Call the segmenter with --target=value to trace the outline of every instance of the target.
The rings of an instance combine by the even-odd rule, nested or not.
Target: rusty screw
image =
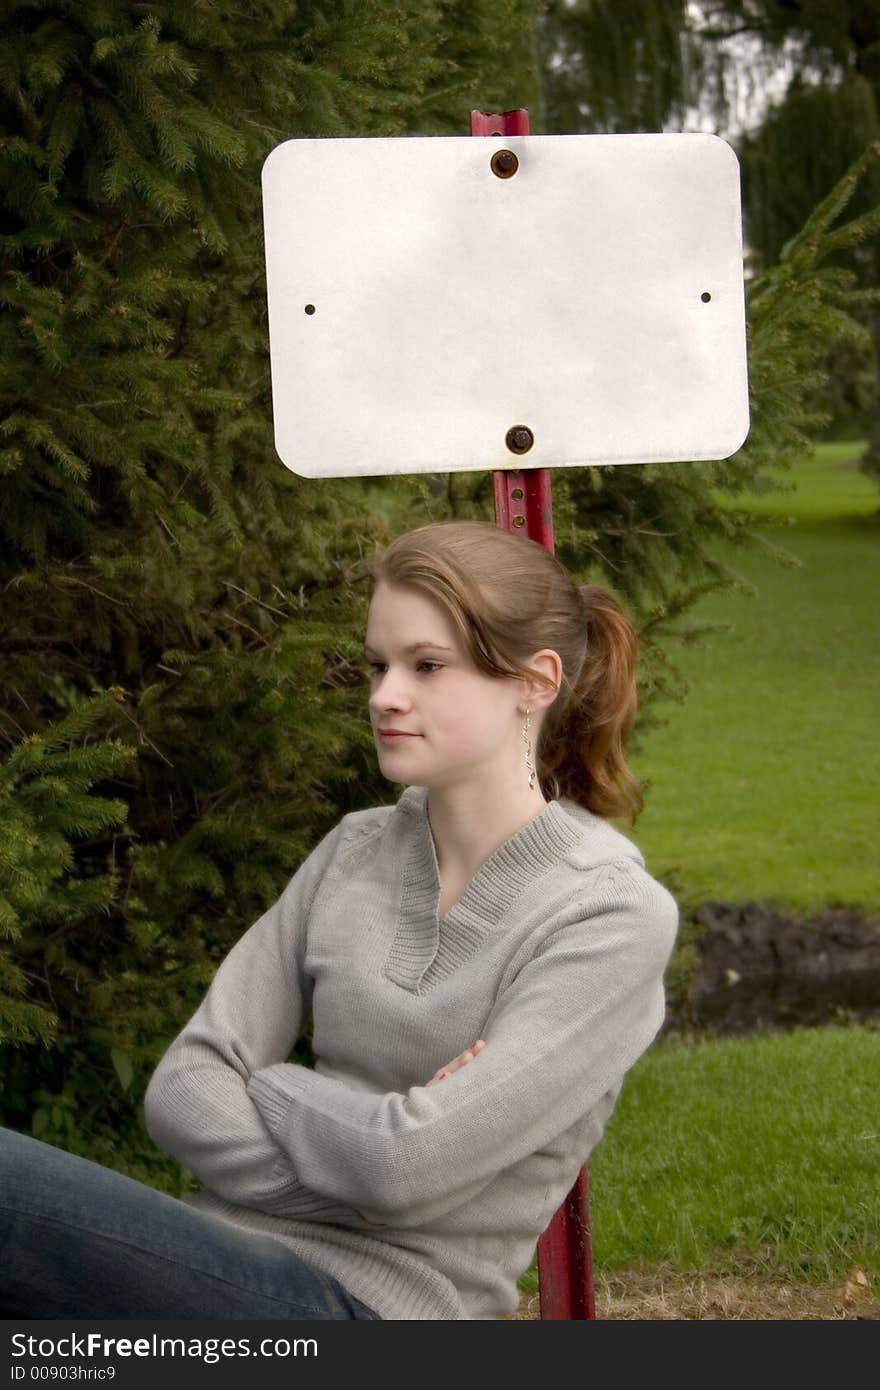
[[[529,451],[533,445],[534,441],[533,433],[526,425],[515,425],[508,430],[506,436],[506,446],[512,453],[523,454]]]
[[[506,179],[514,175],[518,168],[518,159],[514,152],[508,149],[502,149],[493,155],[491,161],[491,169],[497,177]]]

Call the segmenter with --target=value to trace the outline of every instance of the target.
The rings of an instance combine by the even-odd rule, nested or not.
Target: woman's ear
[[[524,684],[521,702],[534,710],[542,711],[550,706],[558,696],[562,677],[562,663],[558,653],[551,649],[543,649],[534,654],[526,664],[547,677],[554,684],[552,690],[535,680],[527,679]]]

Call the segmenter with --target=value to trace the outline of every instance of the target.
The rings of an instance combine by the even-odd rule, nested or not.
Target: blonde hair
[[[642,789],[623,756],[637,710],[635,671],[637,642],[633,628],[611,591],[598,585],[579,584],[554,555],[536,542],[487,522],[468,520],[427,524],[396,537],[370,566],[373,582],[412,586],[437,601],[448,614],[475,666],[489,677],[531,679],[550,686],[549,678],[525,665],[529,656],[544,647],[558,652],[562,665],[561,685],[555,701],[545,710],[534,761],[544,796],[570,798],[601,817],[628,817],[633,825],[643,806]]]

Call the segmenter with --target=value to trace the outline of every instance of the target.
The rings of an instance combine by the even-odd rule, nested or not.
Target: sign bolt
[[[491,169],[497,177],[506,179],[513,176],[518,168],[518,159],[514,152],[508,149],[502,149],[493,155],[491,161]]]
[[[506,436],[506,446],[512,453],[522,454],[528,452],[534,444],[534,436],[530,428],[523,425],[515,425],[508,430]]]

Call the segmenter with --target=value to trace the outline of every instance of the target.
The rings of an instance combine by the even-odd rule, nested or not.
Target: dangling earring
[[[525,756],[526,765],[529,770],[529,774],[528,783],[529,789],[533,789],[535,785],[536,774],[534,765],[532,761],[532,747],[528,732],[530,728],[530,710],[527,706],[526,713],[526,718],[523,725],[522,736],[527,745]]]

